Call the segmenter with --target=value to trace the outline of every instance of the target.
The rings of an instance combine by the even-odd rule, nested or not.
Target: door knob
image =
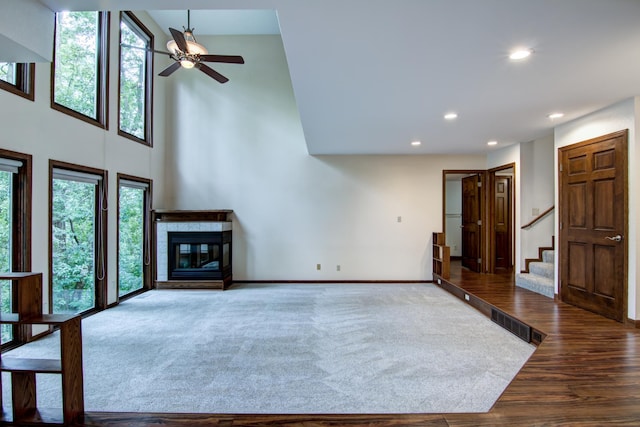
[[[605,239],[618,242],[622,241],[622,237],[621,235],[617,235],[615,236],[606,236]]]

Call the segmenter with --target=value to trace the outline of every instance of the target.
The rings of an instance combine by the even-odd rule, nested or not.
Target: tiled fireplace
[[[157,288],[201,288],[224,289],[231,285],[232,278],[232,223],[229,219],[230,210],[202,211],[173,211],[154,210],[156,277],[155,284]]]

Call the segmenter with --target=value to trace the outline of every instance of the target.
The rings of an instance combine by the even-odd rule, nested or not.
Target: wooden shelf
[[[230,221],[229,215],[233,213],[233,210],[153,210],[152,212],[154,221],[169,221],[173,222],[178,221],[202,221],[225,222]]]
[[[45,373],[62,373],[62,367],[60,359],[36,359],[14,358],[4,358],[0,364],[0,370],[7,372],[22,372]]]
[[[432,261],[434,280],[435,280],[439,277],[447,280],[450,276],[450,248],[445,243],[445,233],[434,232],[432,239],[433,243],[432,248]]]
[[[36,425],[40,424],[51,425],[66,425],[59,409],[43,408],[38,408],[26,412],[20,416],[19,421],[15,421],[15,425]],[[9,423],[14,423],[13,412],[3,412],[0,419],[4,422]]]
[[[78,315],[60,314],[48,314],[34,315],[26,317],[22,317],[17,313],[0,313],[0,324],[10,324],[17,325],[15,324],[28,325],[49,325],[58,326],[74,319]]]
[[[31,325],[50,325],[59,327],[61,344],[60,359],[14,358],[0,358],[0,371],[11,373],[12,411],[9,415],[2,407],[1,421],[11,422],[19,425],[43,423],[71,425],[81,420],[84,414],[83,368],[82,361],[81,317],[77,315],[59,314],[42,314],[42,273],[0,273],[0,279],[12,280],[12,292],[15,297],[14,304],[15,313],[0,314],[0,324],[9,324],[17,326],[20,341],[24,342],[25,332],[31,332]],[[36,377],[37,373],[60,374],[62,377],[62,397],[63,407],[60,411],[36,408]],[[0,407],[2,404],[2,384],[0,375]]]

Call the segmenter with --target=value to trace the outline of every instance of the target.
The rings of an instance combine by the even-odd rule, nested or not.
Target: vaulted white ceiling
[[[479,153],[549,135],[554,126],[630,97],[640,95],[640,0],[254,0],[40,0],[55,10],[133,10],[166,11],[179,9],[174,18],[167,12],[151,12],[161,27],[186,25],[186,9],[192,9],[192,23],[198,35],[234,32],[221,29],[222,23],[234,22],[235,33],[275,33],[273,19],[277,18],[308,148],[311,154],[386,154]],[[516,62],[508,60],[509,51],[516,47],[527,47],[535,51],[527,60]],[[206,11],[212,25],[193,21],[198,13]],[[556,110],[564,113],[564,118],[552,120],[546,116]],[[452,111],[458,114],[457,120],[447,121],[442,116]],[[215,21],[215,10],[227,11],[222,20]],[[262,12],[236,13],[228,10],[256,10]],[[499,142],[495,147],[486,146],[489,139]],[[419,147],[409,145],[414,139],[423,142]]]

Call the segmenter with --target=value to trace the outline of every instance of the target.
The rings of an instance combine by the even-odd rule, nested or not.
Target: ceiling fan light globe
[[[174,40],[170,40],[172,41],[167,42],[166,47],[169,52],[174,55],[179,51],[177,44]]]
[[[197,54],[199,55],[203,55],[208,54],[208,52],[206,48],[202,45],[196,42],[188,41],[187,42],[187,46],[189,51],[188,53],[193,55]]]
[[[208,50],[202,45],[194,41],[186,40],[188,51],[182,53],[188,53],[193,55],[197,54],[200,55],[204,55],[208,54]],[[175,55],[179,52],[181,52],[177,45],[177,44],[174,40],[170,40],[166,45],[167,50],[172,54]]]
[[[196,65],[192,61],[184,59],[180,61],[181,66],[186,69],[190,69],[194,67]]]

